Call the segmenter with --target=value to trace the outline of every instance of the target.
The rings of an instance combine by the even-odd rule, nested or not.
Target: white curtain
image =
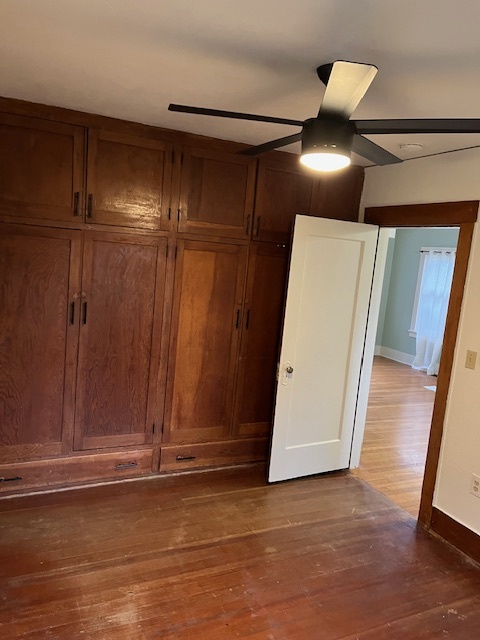
[[[438,372],[447,312],[455,259],[455,252],[451,250],[434,250],[426,252],[418,306],[416,328],[416,354],[412,367],[418,370],[426,371],[428,375],[437,375]]]

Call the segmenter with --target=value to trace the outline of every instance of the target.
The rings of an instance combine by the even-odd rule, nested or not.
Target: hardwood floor
[[[359,468],[352,473],[364,480],[416,518],[418,514],[435,393],[423,387],[435,384],[438,378],[412,369],[408,366],[380,357],[375,357],[371,383],[364,441]]]
[[[239,638],[254,640],[431,640],[447,637],[453,640],[472,640],[480,637],[480,571],[444,544],[417,528],[414,519],[364,482],[344,472],[266,486],[264,466],[233,470],[155,479],[0,501],[0,620],[2,640],[115,640],[228,640]]]

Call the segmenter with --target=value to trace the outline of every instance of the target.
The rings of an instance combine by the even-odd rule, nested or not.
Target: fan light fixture
[[[302,152],[299,160],[303,165],[317,171],[328,172],[339,170],[351,164],[351,149],[355,132],[355,125],[345,119],[330,115],[325,117],[321,120],[317,119],[310,119],[305,122],[302,134]]]
[[[351,162],[350,154],[346,151],[341,149],[337,149],[330,147],[322,151],[318,149],[311,152],[303,153],[300,158],[300,162],[305,166],[316,171],[327,172],[331,172],[339,170],[348,166]]]

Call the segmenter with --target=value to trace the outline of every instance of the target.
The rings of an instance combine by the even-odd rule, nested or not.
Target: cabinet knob
[[[286,366],[286,373],[288,374],[292,374],[294,370],[292,366],[288,366],[287,368]]]

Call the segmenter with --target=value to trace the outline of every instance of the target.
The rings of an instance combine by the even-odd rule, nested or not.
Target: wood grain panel
[[[250,234],[253,209],[254,188],[256,159],[239,155],[222,153],[214,151],[185,147],[183,151],[178,231],[183,232],[194,232],[199,234],[218,235],[224,237],[242,238]]]
[[[284,245],[261,243],[252,243],[250,250],[245,308],[236,396],[235,424],[234,433],[241,435],[267,435],[271,429],[276,383],[276,373],[283,317],[287,278],[288,248]]]
[[[86,481],[119,479],[150,474],[152,470],[152,451],[145,449],[118,453],[107,453],[42,460],[15,464],[0,464],[0,494],[10,494],[27,490],[67,486]]]
[[[229,244],[179,240],[176,271],[169,367],[169,383],[165,424],[166,432],[166,442],[182,442],[205,441],[229,435],[232,418],[236,363],[241,322],[247,247]]]
[[[351,221],[358,221],[360,203],[364,179],[364,171],[363,167],[355,166],[350,166],[349,168],[329,174],[325,174],[316,180],[312,200],[312,206],[311,213],[316,216]]]
[[[438,535],[445,540],[480,564],[480,536],[443,512],[433,506],[432,513],[431,529]]]
[[[83,292],[79,355],[75,445],[76,449],[137,445],[151,442],[154,422],[158,419],[155,408],[156,384],[162,329],[163,294],[165,277],[166,238],[135,235],[87,232],[85,236],[84,265],[82,285]]]
[[[0,458],[7,456],[11,459],[60,453],[66,426],[71,425],[74,382],[74,371],[78,334],[78,321],[72,314],[75,310],[69,306],[75,302],[75,291],[79,289],[80,232],[13,225],[0,225]]]
[[[70,221],[81,215],[83,203],[83,173],[84,129],[76,126],[5,114],[0,114],[0,212],[22,218],[41,218]]]
[[[267,454],[269,442],[266,438],[256,438],[252,439],[241,439],[210,443],[199,443],[184,445],[162,446],[161,450],[160,471],[177,471],[210,467],[265,461]]]
[[[407,226],[452,226],[467,223],[475,223],[477,219],[479,201],[459,201],[457,202],[432,203],[374,207],[370,207],[365,209],[365,222],[385,226],[403,227]]]
[[[87,210],[87,221],[103,224],[160,229],[169,229],[170,187],[173,145],[156,139],[151,139],[94,129],[90,129],[88,139]]]
[[[272,157],[268,156],[259,158],[255,207],[255,218],[253,228],[253,237],[258,240],[277,242],[290,242],[294,219],[296,214],[310,214],[314,177],[302,169],[297,156],[290,154],[279,155]]]

